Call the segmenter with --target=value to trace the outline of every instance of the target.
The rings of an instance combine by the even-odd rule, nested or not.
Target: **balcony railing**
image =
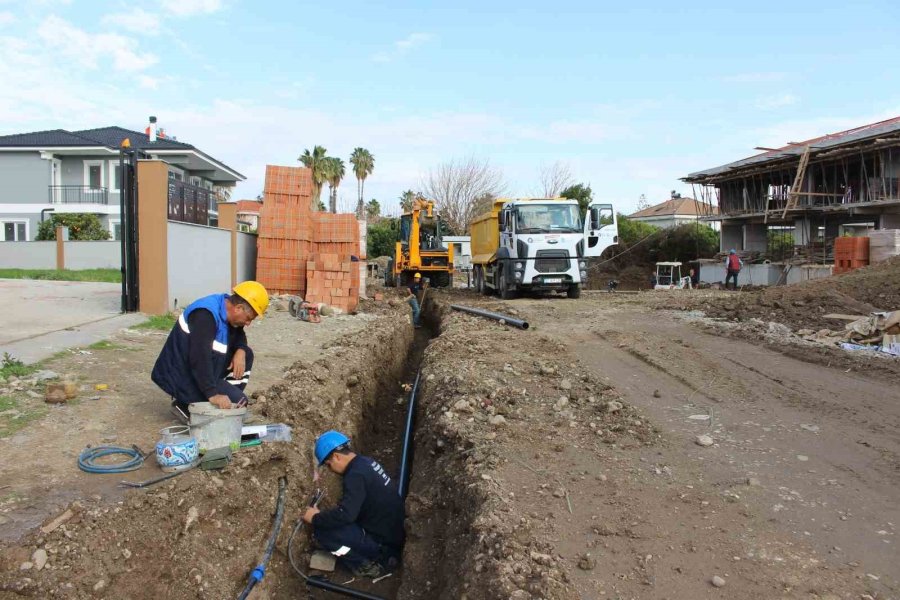
[[[203,225],[209,225],[210,213],[217,214],[217,195],[213,191],[170,178],[168,184],[168,219],[178,221]]]
[[[97,187],[73,185],[51,185],[49,188],[49,200],[50,204],[96,204],[109,205],[109,190],[105,187]]]

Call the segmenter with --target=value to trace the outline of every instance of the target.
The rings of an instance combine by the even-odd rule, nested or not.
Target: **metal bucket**
[[[191,434],[188,426],[170,426],[160,430],[161,438],[156,445],[156,458],[159,465],[164,472],[175,472],[193,466],[199,457],[199,446],[197,441]]]

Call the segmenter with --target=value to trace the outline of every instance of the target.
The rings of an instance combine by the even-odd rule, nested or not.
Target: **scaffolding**
[[[805,221],[805,231],[791,231],[794,238],[793,259],[827,263],[831,260],[833,240],[841,226],[866,215],[877,217],[885,213],[900,213],[900,117],[800,143],[792,143],[737,162],[687,176],[682,180],[691,184],[696,198],[719,207],[719,214],[703,220],[721,220],[724,226],[745,224],[766,225],[770,247],[773,231],[782,236],[799,221]],[[777,244],[784,255],[787,244]],[[784,257],[768,256],[774,261]]]

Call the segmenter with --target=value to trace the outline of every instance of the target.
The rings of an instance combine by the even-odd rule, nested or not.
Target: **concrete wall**
[[[70,241],[64,243],[65,267],[72,270],[106,268],[121,269],[121,243],[112,241]]]
[[[255,280],[256,276],[257,248],[257,235],[239,232],[236,235],[237,250],[236,255],[236,276],[237,282],[249,280]]]
[[[39,152],[0,152],[0,203],[9,204],[47,204],[49,195],[48,188],[50,184],[50,161],[41,158]]]
[[[720,251],[727,251],[731,249],[743,250],[743,225],[725,224],[723,222],[720,237]]]
[[[767,249],[767,237],[768,229],[765,224],[756,224],[748,223],[744,225],[744,249],[765,252]]]
[[[53,241],[43,241],[41,242],[0,242],[0,268],[43,269],[57,269],[57,243]]]
[[[183,308],[196,299],[209,294],[226,292],[231,289],[231,231],[209,227],[169,221],[167,227],[168,300],[170,309]]]
[[[770,264],[761,264],[745,265],[739,274],[738,285],[776,285],[783,274],[784,265],[780,263],[772,263]],[[831,276],[832,272],[832,265],[795,265],[789,271],[785,281],[788,284]],[[700,263],[700,281],[706,283],[723,283],[726,275],[724,263]]]

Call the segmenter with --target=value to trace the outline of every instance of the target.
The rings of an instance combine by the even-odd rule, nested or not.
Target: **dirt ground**
[[[311,446],[316,433],[332,427],[348,431],[358,448],[397,472],[410,385],[421,367],[403,568],[385,581],[349,583],[385,598],[507,599],[756,598],[880,599],[900,597],[900,559],[896,528],[900,514],[900,394],[892,361],[869,369],[864,359],[805,341],[791,332],[804,323],[787,312],[731,322],[701,310],[756,295],[698,291],[679,295],[586,293],[578,300],[556,298],[501,301],[458,290],[433,292],[425,310],[426,328],[413,331],[403,302],[366,303],[360,315],[328,319],[320,326],[294,323],[279,313],[249,331],[250,342],[268,362],[265,372],[254,367],[255,413],[266,421],[292,425],[293,442],[243,449],[221,473],[191,472],[149,490],[122,492],[113,487],[122,476],[86,476],[75,469],[74,454],[112,429],[118,443],[151,447],[159,428],[168,424],[165,400],[145,375],[164,338],[156,334],[123,333],[113,348],[66,356],[50,368],[79,373],[86,388],[107,381],[113,392],[51,411],[1,443],[4,502],[0,554],[0,598],[236,598],[268,538],[279,477],[288,479],[286,517],[269,570],[252,598],[303,598],[304,586],[289,564],[287,540],[311,490],[325,487],[326,505],[338,499],[341,485],[334,475],[313,476]],[[451,302],[479,306],[529,320],[527,332],[448,309]],[[68,507],[74,517],[48,534],[34,528]],[[307,560],[308,540],[300,534],[293,550],[299,564]],[[47,552],[47,566],[22,570],[38,550]],[[340,570],[329,578],[343,584],[353,577]]]

